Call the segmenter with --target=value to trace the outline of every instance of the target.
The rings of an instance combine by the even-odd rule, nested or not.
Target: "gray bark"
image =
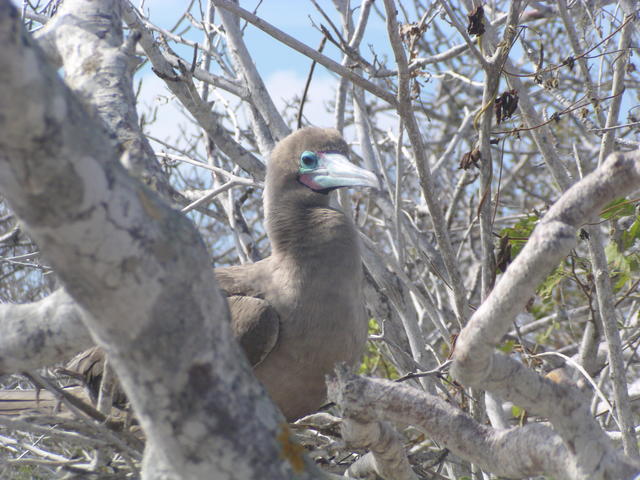
[[[603,158],[617,145],[631,145],[635,119],[624,126],[622,93],[638,83],[627,57],[633,17],[596,20],[598,2],[559,2],[559,9],[532,1],[519,16],[518,1],[485,5],[485,34],[472,39],[462,23],[461,1],[422,2],[415,24],[405,2],[371,2],[336,2],[345,30],[330,30],[343,55],[341,64],[269,24],[261,17],[228,0],[209,0],[206,19],[188,18],[211,39],[202,45],[154,24],[127,1],[65,0],[55,16],[30,15],[47,25],[35,35],[42,52],[32,46],[7,1],[0,2],[0,80],[7,95],[0,98],[0,188],[66,287],[45,299],[28,305],[0,305],[0,374],[31,369],[63,360],[95,340],[107,349],[150,440],[143,461],[143,478],[304,478],[318,476],[256,384],[229,336],[225,312],[201,238],[187,219],[166,206],[145,184],[165,198],[176,199],[139,127],[131,84],[134,44],[209,138],[208,167],[221,181],[208,190],[187,185],[190,205],[216,219],[200,230],[226,228],[224,215],[205,205],[224,191],[239,219],[245,206],[233,203],[235,190],[259,188],[266,167],[251,149],[265,157],[287,128],[266,93],[238,27],[238,16],[340,76],[335,124],[348,135],[354,125],[366,165],[380,173],[389,191],[357,202],[368,277],[368,308],[382,330],[371,340],[396,371],[429,393],[395,383],[351,377],[342,371],[332,383],[332,395],[344,412],[344,439],[372,452],[350,470],[354,475],[375,472],[389,478],[413,477],[400,436],[384,420],[421,429],[430,437],[414,447],[450,449],[455,459],[444,464],[450,479],[461,477],[455,464],[461,459],[487,472],[510,477],[547,475],[570,480],[635,478],[640,470],[611,440],[622,441],[628,454],[635,454],[634,395],[627,395],[627,382],[636,374],[637,272],[625,292],[610,288],[616,264],[604,256],[605,229],[591,226],[592,263],[577,270],[591,289],[580,302],[557,300],[556,315],[531,313],[519,329],[511,328],[540,283],[575,244],[575,230],[592,221],[609,199],[631,192],[640,182],[637,153],[613,155],[601,169],[570,189],[572,182],[590,168],[578,161],[578,177],[565,158],[573,142],[575,157]],[[596,320],[584,333],[580,373],[571,379],[581,386],[590,373],[603,392],[591,402],[556,371],[547,376],[528,361],[577,353],[576,335],[554,353],[554,340],[536,345],[548,351],[536,356],[525,350],[534,335],[556,329],[559,337],[582,329],[590,314]],[[493,235],[528,212],[555,203],[493,291]],[[461,413],[476,406],[443,380],[453,349],[453,377],[468,387],[486,389],[493,429]],[[494,101],[502,80],[520,93],[519,112],[509,125],[493,125]],[[561,60],[562,39],[532,40],[534,29],[515,31],[527,22],[547,33],[559,13],[580,71]],[[481,185],[473,185],[477,170],[457,171],[456,156],[480,143],[483,157]],[[362,46],[376,21],[387,26],[389,60]],[[250,129],[236,121],[234,109],[212,104],[217,88],[236,97],[248,111]],[[540,422],[506,429],[503,399],[525,409]],[[496,353],[507,333],[525,348],[508,356]],[[206,165],[176,148],[178,154],[158,153],[165,161]],[[400,133],[389,130],[381,117],[400,113]],[[185,61],[169,44],[198,49]],[[548,118],[559,103],[569,109],[559,114],[565,124]],[[460,33],[438,38],[444,21]],[[524,38],[531,69],[515,46]],[[255,226],[256,202],[250,205],[247,229]],[[120,13],[131,30],[123,45]],[[610,26],[611,35],[599,45],[603,25]],[[577,373],[576,363],[567,362],[562,372]],[[64,66],[66,88],[54,72]],[[586,127],[569,123],[584,114]],[[258,181],[238,176],[236,165]],[[626,14],[632,11],[631,2],[619,2]],[[471,316],[456,345],[454,336]],[[498,164],[508,178],[497,181]],[[586,257],[585,243],[574,250]],[[375,10],[389,12],[381,22]],[[257,226],[255,248],[262,249]],[[20,423],[0,420],[9,429]],[[614,76],[601,67],[616,67]]]
[[[0,97],[0,187],[15,212],[19,215],[70,294],[87,313],[82,319],[94,339],[107,351],[146,434],[180,478],[204,479],[216,470],[221,478],[312,478],[304,458],[282,456],[288,434],[281,418],[255,379],[230,331],[226,303],[218,290],[207,252],[193,224],[163,203],[158,196],[128,175],[117,159],[116,153],[100,124],[85,111],[23,29],[19,15],[9,1],[0,2],[1,83],[11,94]],[[160,478],[156,471],[143,477]]]

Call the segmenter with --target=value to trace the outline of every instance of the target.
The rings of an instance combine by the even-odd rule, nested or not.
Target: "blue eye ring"
[[[307,170],[311,170],[317,168],[318,164],[318,156],[316,153],[309,151],[304,151],[300,158],[300,164],[301,168]]]

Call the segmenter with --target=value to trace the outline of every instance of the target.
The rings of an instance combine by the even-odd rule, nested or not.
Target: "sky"
[[[247,25],[245,32],[245,42],[277,107],[281,110],[291,99],[302,94],[311,63],[309,59],[275,40],[252,25]],[[316,49],[323,35],[311,24],[310,15],[317,24],[329,26],[309,0],[263,0],[257,13],[268,22],[311,47]],[[141,97],[143,105],[159,107],[157,123],[150,129],[152,135],[165,138],[175,132],[175,120],[178,107],[171,98],[162,80],[158,78],[147,68],[139,72],[143,82]],[[305,115],[311,123],[320,126],[333,126],[333,117],[324,106],[334,99],[336,78],[321,65],[317,65],[305,108]],[[152,23],[167,29],[172,27],[187,3],[183,0],[145,0],[144,7]],[[362,47],[368,53],[370,44],[384,55],[386,31],[384,21],[373,11]],[[318,4],[330,15],[335,25],[339,26],[340,22],[331,0],[318,0]],[[323,53],[338,61],[342,58],[337,48],[328,43]],[[193,29],[183,35],[190,40],[202,42],[201,31]],[[239,5],[252,12],[258,4],[258,0],[241,0]],[[187,47],[183,48],[177,47],[176,51],[190,62],[194,51]],[[198,12],[197,2],[192,12]],[[231,97],[222,92],[223,99]]]
[[[317,47],[323,35],[311,24],[310,15],[317,24],[328,25],[309,0],[263,0],[256,13],[263,19],[292,36],[312,47]],[[268,74],[285,69],[303,69],[305,75],[309,65],[309,59],[276,41],[255,27],[248,25],[245,31],[245,41],[260,71]],[[181,0],[146,0],[144,4],[152,21],[161,27],[168,28],[175,24],[176,18],[188,2]],[[368,35],[363,43],[364,47],[369,43],[375,44],[379,48],[385,44],[386,26],[373,12],[367,30]],[[341,25],[331,0],[317,0],[318,5],[326,11],[336,26]],[[241,0],[239,5],[246,10],[253,11],[260,2],[256,0]],[[324,52],[337,60],[339,56],[335,47],[328,45]],[[201,35],[196,31],[195,36],[186,35],[189,39],[201,41]],[[382,34],[381,41],[376,41],[376,33]],[[197,5],[192,11],[198,12]],[[357,5],[360,2],[351,2]],[[358,11],[354,14],[357,18]]]

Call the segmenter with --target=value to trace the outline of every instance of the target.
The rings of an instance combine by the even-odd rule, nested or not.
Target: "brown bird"
[[[362,269],[357,231],[349,217],[329,205],[329,192],[340,187],[365,186],[377,188],[379,184],[375,175],[352,164],[347,160],[348,146],[337,130],[310,127],[296,131],[277,144],[268,161],[264,202],[267,233],[272,245],[272,255],[253,264],[215,269],[221,290],[228,296],[233,330],[254,369],[255,375],[263,383],[272,399],[290,421],[313,412],[322,405],[325,397],[325,375],[331,373],[337,362],[356,363],[363,352],[367,334],[367,324],[362,294]],[[89,389],[96,391],[101,367],[94,352],[82,362],[77,360],[70,368],[89,375]],[[3,403],[0,395],[0,414]]]

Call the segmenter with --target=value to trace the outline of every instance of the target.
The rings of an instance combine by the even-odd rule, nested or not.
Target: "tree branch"
[[[456,346],[452,371],[455,378],[468,386],[479,386],[540,415],[549,417],[564,439],[572,445],[583,470],[598,479],[618,459],[605,435],[590,415],[582,400],[570,387],[556,384],[544,379],[512,359],[493,353],[494,348],[509,329],[516,314],[522,310],[537,286],[569,251],[575,243],[576,230],[584,222],[595,216],[606,203],[636,188],[640,180],[640,158],[637,153],[612,154],[602,167],[573,186],[561,197],[540,222],[524,248],[509,267],[486,300],[475,313],[459,337]]]
[[[356,74],[334,61],[271,25],[255,15],[241,8],[235,4],[227,0],[213,0],[215,5],[237,15],[281,42],[308,57],[314,60],[328,69],[350,80],[355,84],[393,105],[396,103],[395,97],[384,89]]]
[[[209,103],[203,102],[192,81],[182,78],[176,78],[176,74],[171,65],[164,57],[149,31],[144,25],[133,7],[128,0],[122,0],[123,16],[130,28],[136,31],[141,35],[140,42],[155,70],[166,82],[167,87],[173,92],[214,142],[220,150],[243,169],[259,180],[264,180],[265,168],[263,163],[238,143],[231,138],[220,124],[218,116],[212,112]],[[183,70],[188,71],[185,64]]]
[[[409,88],[410,77],[406,58],[400,37],[398,24],[396,19],[397,11],[393,0],[384,0],[385,8],[387,15],[387,29],[398,68],[398,87],[397,102],[398,114],[403,117],[405,126],[414,151],[416,168],[419,176],[422,193],[427,204],[434,228],[438,245],[443,258],[451,288],[452,288],[459,325],[463,325],[468,315],[468,309],[465,289],[461,279],[460,273],[455,262],[455,258],[446,226],[441,206],[436,200],[439,190],[431,174],[423,141],[423,137],[418,126],[411,104]]]
[[[234,471],[243,470],[245,478],[312,478],[316,471],[305,456],[295,463],[282,454],[282,419],[251,374],[251,369],[231,333],[226,303],[218,290],[206,248],[191,221],[161,202],[155,194],[130,177],[117,161],[112,145],[96,120],[89,118],[23,29],[18,13],[9,0],[0,0],[1,82],[13,94],[0,97],[0,184],[3,192],[59,276],[71,296],[90,314],[82,319],[102,347],[106,349],[147,436],[154,439],[154,452],[185,479],[200,479],[209,476],[213,468],[220,472],[229,472],[227,458],[233,458]]]
[[[221,8],[219,12],[225,29],[225,37],[238,75],[244,79],[252,103],[256,108],[269,128],[274,134],[275,140],[281,140],[290,133],[289,129],[274,104],[250,55],[242,37],[242,33],[239,27],[238,18],[231,12]]]
[[[0,304],[0,374],[4,374],[35,369],[69,359],[74,353],[91,346],[93,342],[83,322],[86,314],[64,290],[60,290],[37,302],[26,304]]]
[[[589,480],[596,478],[575,473],[581,466],[561,438],[547,426],[536,423],[504,430],[491,428],[481,424],[440,398],[407,386],[382,379],[359,377],[340,366],[336,371],[338,376],[328,382],[329,398],[339,405],[344,417],[354,422],[367,423],[384,420],[396,423],[416,425],[423,430],[435,441],[443,445],[457,455],[496,475],[511,478],[531,477],[545,474],[560,478]],[[614,463],[609,462],[609,476],[600,478],[629,478],[640,470],[628,462]]]

